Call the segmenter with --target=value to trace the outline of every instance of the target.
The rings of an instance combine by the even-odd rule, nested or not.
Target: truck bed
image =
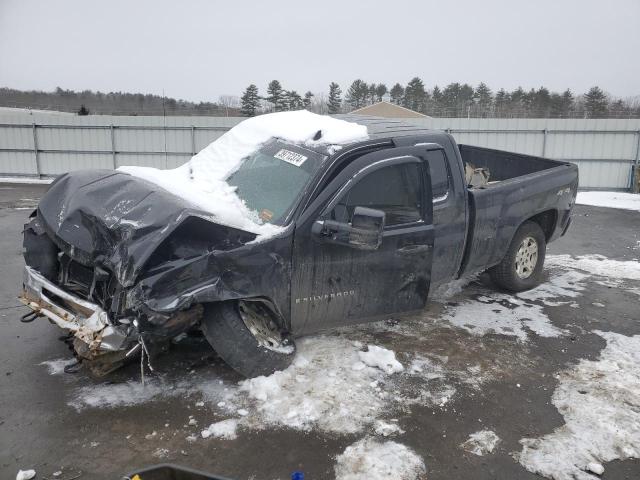
[[[578,168],[574,164],[532,156],[466,145],[458,145],[463,163],[490,170],[489,184],[481,187],[468,189],[469,215],[469,228],[463,263],[460,272],[461,276],[479,272],[500,262],[516,230],[524,222],[534,216],[543,227],[548,242],[562,235],[568,226],[570,210],[574,200],[578,182]]]
[[[459,144],[458,146],[464,165],[470,165],[477,168],[485,168],[489,170],[490,174],[489,182],[498,182],[515,178],[558,167],[567,163],[535,156],[520,154],[498,150],[474,146]]]

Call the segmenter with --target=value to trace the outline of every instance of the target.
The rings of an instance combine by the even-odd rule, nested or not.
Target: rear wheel
[[[258,302],[244,301],[227,301],[206,305],[202,323],[202,330],[209,343],[223,360],[236,371],[247,378],[263,375],[270,375],[276,371],[285,369],[290,365],[295,355],[295,345],[293,341],[279,331],[271,313],[265,306]]]
[[[502,262],[488,270],[491,277],[495,284],[504,289],[515,292],[527,290],[539,285],[542,279],[542,274],[546,251],[546,241],[544,233],[539,225],[534,222],[527,221],[517,230]]]

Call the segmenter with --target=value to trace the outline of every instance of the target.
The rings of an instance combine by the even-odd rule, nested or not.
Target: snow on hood
[[[261,235],[268,236],[278,233],[282,227],[263,223],[256,212],[249,209],[225,180],[232,173],[237,169],[243,160],[272,138],[278,138],[292,143],[310,146],[325,146],[342,145],[367,138],[367,130],[366,126],[302,110],[267,114],[247,119],[231,129],[178,168],[169,170],[162,170],[150,167],[122,166],[119,170],[149,181],[182,198],[213,215],[219,223]],[[313,140],[319,130],[322,134],[318,140]]]

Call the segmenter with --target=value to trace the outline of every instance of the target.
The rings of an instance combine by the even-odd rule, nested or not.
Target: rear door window
[[[429,162],[432,185],[433,201],[436,202],[446,200],[449,190],[449,174],[446,159],[442,150],[428,151],[427,158]]]

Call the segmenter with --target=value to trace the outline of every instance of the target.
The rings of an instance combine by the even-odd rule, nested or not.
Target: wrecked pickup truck
[[[383,319],[424,308],[430,290],[453,279],[488,270],[496,286],[513,292],[532,288],[541,281],[546,244],[567,232],[578,186],[578,167],[569,163],[467,145],[458,145],[450,134],[400,122],[360,116],[323,117],[306,112],[287,112],[254,117],[233,128],[185,165],[169,172],[150,169],[76,171],[57,177],[24,228],[24,287],[21,299],[38,316],[44,316],[69,332],[77,356],[97,375],[106,374],[139,355],[155,355],[165,349],[170,339],[188,330],[201,329],[211,346],[232,367],[244,376],[265,375],[286,367],[295,355],[295,337],[334,327]],[[222,183],[199,188],[217,174]],[[244,217],[233,216],[235,208],[244,210]],[[208,194],[217,200],[207,205]]]

